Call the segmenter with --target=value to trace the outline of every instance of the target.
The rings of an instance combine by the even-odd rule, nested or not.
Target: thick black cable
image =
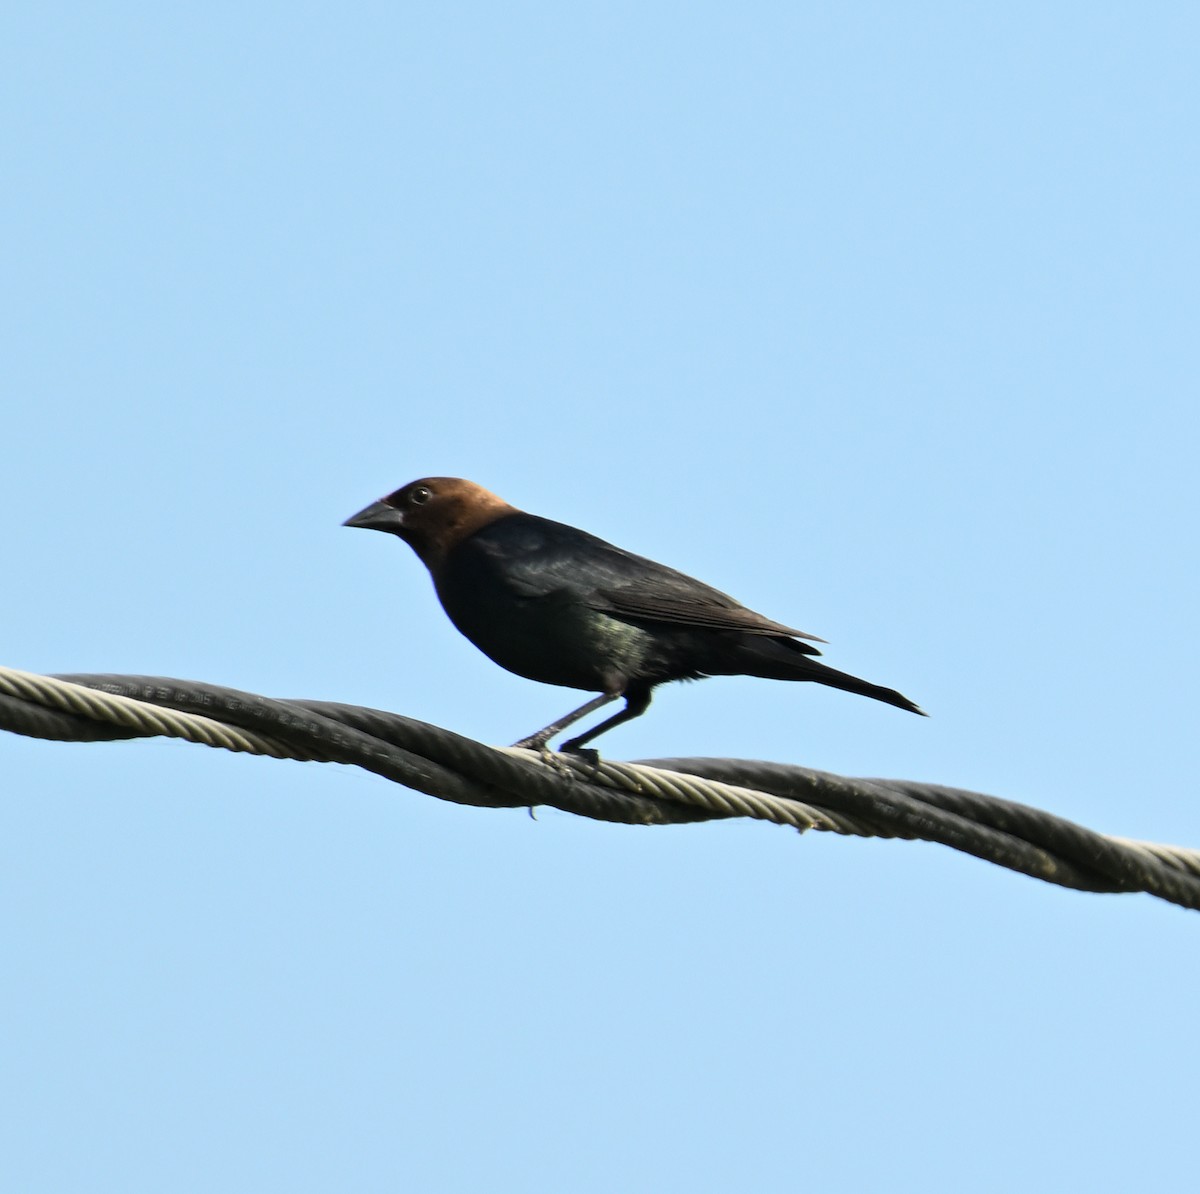
[[[152,736],[133,729],[127,729],[72,713],[47,708],[16,697],[0,693],[0,727],[20,735],[47,740],[70,742],[90,742],[111,741]]]
[[[1121,842],[1031,806],[960,789],[895,780],[854,779],[787,765],[720,759],[687,758],[644,761],[649,765],[669,769],[686,767],[693,774],[728,782],[735,774],[739,781],[782,796],[812,801],[817,788],[823,804],[872,820],[881,816],[885,823],[876,827],[877,836],[906,836],[935,841],[1052,883],[1095,892],[1146,891],[1183,906],[1200,908],[1197,898],[1200,884],[1195,875],[1168,867]]]
[[[565,786],[562,775],[537,764],[508,755],[440,727],[383,711],[331,702],[273,699],[217,685],[159,677],[100,674],[59,674],[52,678],[211,718],[267,734],[305,749],[319,743],[327,760],[357,765],[408,787],[458,803],[484,807],[525,807],[542,804],[621,823],[662,824],[710,819],[703,810],[615,791],[577,780]]]
[[[595,818],[638,824],[670,824],[740,814],[843,833],[931,840],[1051,883],[1094,892],[1145,891],[1185,907],[1200,909],[1200,852],[1108,837],[1030,806],[959,789],[894,780],[854,779],[782,764],[730,759],[668,759],[639,764],[590,767],[576,758],[498,750],[436,726],[379,710],[324,701],[282,701],[215,685],[157,677],[89,674],[42,678],[0,668],[18,685],[0,694],[0,727],[28,736],[67,741],[117,740],[165,733],[232,749],[356,765],[416,790],[460,803],[488,807],[548,805]],[[108,721],[88,691],[116,694]],[[146,706],[182,712],[184,719],[146,711]],[[57,680],[83,688],[52,687]],[[143,703],[118,705],[121,697]]]

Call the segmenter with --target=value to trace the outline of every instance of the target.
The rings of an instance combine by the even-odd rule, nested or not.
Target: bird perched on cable
[[[600,693],[598,697],[515,745],[538,749],[587,714],[622,696],[625,708],[562,746],[575,752],[605,732],[646,712],[654,688],[661,683],[720,675],[744,675],[783,680],[812,681],[866,696],[924,716],[922,709],[901,694],[815,662],[817,637],[767,619],[721,592],[675,570],[619,548],[581,530],[519,510],[477,484],[458,478],[433,477],[411,482],[352,516],[343,525],[389,532],[406,541],[429,570],[443,609],[460,632],[494,661],[510,671],[535,681]]]

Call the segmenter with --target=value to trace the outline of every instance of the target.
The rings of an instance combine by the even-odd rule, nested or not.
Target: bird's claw
[[[513,744],[514,748],[526,749],[536,751],[543,763],[564,775],[575,775],[570,760],[575,758],[594,769],[598,769],[600,762],[599,750],[582,746],[577,746],[572,742],[566,742],[559,751],[552,750],[548,745],[548,739],[540,734],[535,734]]]
[[[576,746],[571,741],[562,746],[561,753],[573,755],[590,765],[594,769],[598,769],[600,764],[600,756],[597,749],[581,746]]]
[[[559,753],[550,749],[545,738],[540,735],[532,735],[513,744],[513,749],[523,749],[536,752],[541,763],[564,775],[574,774],[568,764],[564,761]]]
[[[527,749],[536,751],[542,754],[552,753],[547,746],[548,736],[539,733],[524,738],[512,744],[513,748]]]

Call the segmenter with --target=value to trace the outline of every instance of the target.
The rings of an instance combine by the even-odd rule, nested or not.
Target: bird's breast
[[[641,674],[650,644],[646,631],[593,609],[567,590],[554,590],[541,595],[525,595],[487,575],[485,570],[460,567],[447,569],[434,581],[442,607],[458,630],[496,663],[510,671],[536,681],[590,691],[622,691],[630,679]]]

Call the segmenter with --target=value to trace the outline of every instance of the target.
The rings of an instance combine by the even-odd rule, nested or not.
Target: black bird
[[[816,663],[817,649],[804,640],[825,641],[767,619],[721,592],[679,572],[619,548],[581,530],[518,510],[472,481],[435,477],[414,481],[353,515],[343,525],[393,533],[409,544],[429,570],[443,608],[458,630],[495,662],[510,671],[535,681],[601,693],[598,697],[515,745],[543,750],[550,739],[587,714],[622,696],[625,708],[562,746],[575,752],[606,731],[645,712],[658,683],[717,675],[748,675],[772,679],[813,681],[866,696],[924,716],[923,710],[898,692]]]

